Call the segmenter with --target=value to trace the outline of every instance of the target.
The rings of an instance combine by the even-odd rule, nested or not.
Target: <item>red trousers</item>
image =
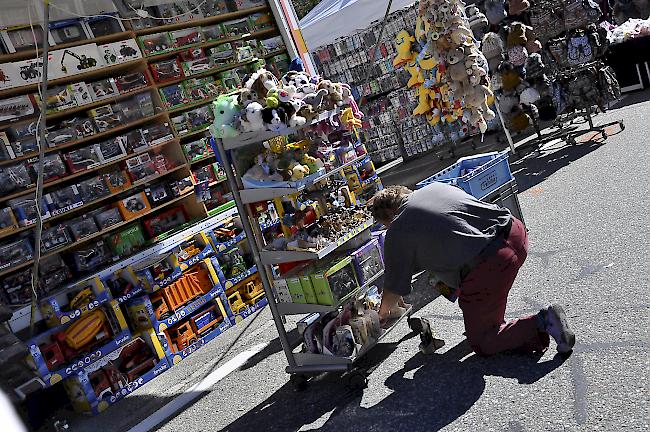
[[[527,258],[528,240],[526,229],[522,222],[514,218],[509,236],[502,246],[489,255],[472,270],[461,282],[460,288],[459,305],[463,313],[467,339],[473,350],[479,355],[489,355],[512,350],[527,352],[544,351],[549,345],[549,334],[539,331],[537,315],[533,315],[505,322],[504,317],[508,295],[519,269]]]

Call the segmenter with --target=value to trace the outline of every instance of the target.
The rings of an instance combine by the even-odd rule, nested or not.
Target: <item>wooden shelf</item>
[[[196,136],[196,135],[207,132],[209,130],[209,126],[206,126],[206,127],[181,135],[178,136],[180,140],[181,139],[185,139]]]
[[[136,182],[132,183],[130,187],[120,191],[114,192],[98,199],[87,203],[79,207],[49,218],[43,221],[45,223],[50,223],[62,219],[66,219],[70,217],[70,215],[77,213],[82,210],[87,210],[92,206],[108,200],[110,198],[120,195],[122,195],[134,190],[139,187],[150,183],[162,177],[163,177],[187,167],[187,164],[182,164],[165,172],[154,175]]]
[[[48,80],[48,87],[53,87],[58,85],[67,84],[75,82],[88,81],[92,81],[107,76],[118,76],[122,70],[133,70],[133,67],[139,65],[146,65],[146,60],[142,58],[126,62],[108,66],[81,73],[55,79]],[[0,99],[3,99],[22,94],[37,93],[39,84],[36,83],[28,85],[4,90],[0,90]]]
[[[266,5],[220,14],[216,16],[189,21],[170,24],[153,27],[144,29],[136,30],[135,34],[139,36],[152,34],[200,26],[205,26],[219,23],[239,18],[260,12],[263,12],[269,9],[268,3]]]
[[[211,159],[215,159],[215,154],[211,154],[209,155],[192,161],[188,161],[189,164],[192,165],[207,161]]]
[[[49,50],[50,52],[82,45],[93,43],[99,45],[129,39],[134,39],[135,35],[133,31],[125,31],[90,39],[86,39],[78,41],[60,44],[50,45]],[[19,52],[0,55],[0,63],[6,63],[19,61],[23,60],[34,59],[36,55],[35,50],[25,50]],[[42,57],[42,49],[38,48],[38,55]]]
[[[99,139],[111,136],[112,134],[122,132],[134,127],[162,118],[167,114],[163,113],[160,113],[131,122],[121,126],[97,133],[85,138],[79,140],[75,140],[58,146],[45,148],[45,152],[46,154],[55,152]],[[38,156],[38,152],[33,152],[16,158],[4,161],[0,161],[0,166],[13,164],[17,162]]]
[[[210,48],[229,43],[253,39],[273,34],[278,33],[278,29],[274,27],[275,28],[266,29],[256,32],[243,34],[241,36],[208,41],[184,46],[180,47],[158,54],[147,56],[144,57],[149,63],[173,57],[186,50],[198,48]]]
[[[13,236],[19,233],[33,228],[34,226],[35,225],[32,225],[28,226],[19,226],[14,229],[0,234],[0,239],[2,239],[8,237]]]
[[[109,98],[104,99],[72,108],[57,112],[53,112],[45,115],[46,121],[56,120],[79,113],[88,111],[101,106],[115,103],[147,91],[152,91],[156,89],[156,87],[148,84],[147,86]],[[5,124],[0,126],[0,130],[13,126],[34,121],[38,116],[38,111],[36,114],[26,117],[14,122]],[[0,165],[6,164],[11,161],[0,161]]]
[[[194,194],[191,192],[176,198],[159,206],[153,208],[146,212],[127,221],[123,221],[72,243],[51,251],[41,254],[41,259],[42,259],[73,249],[79,245],[108,234],[122,227],[133,223],[136,221],[141,219],[182,200]],[[13,266],[0,272],[0,277],[33,264],[33,260],[29,260],[16,266]]]
[[[199,101],[194,102],[189,104],[187,104],[167,110],[167,113],[172,114],[176,114],[180,112],[186,111],[209,104],[217,99],[221,95],[217,95],[212,97]]]

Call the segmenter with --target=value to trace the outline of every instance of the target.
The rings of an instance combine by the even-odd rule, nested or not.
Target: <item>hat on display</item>
[[[487,17],[474,5],[470,5],[466,7],[466,14],[468,18],[469,22],[470,28],[474,33],[483,33],[489,25]]]
[[[490,32],[485,35],[482,40],[481,46],[481,50],[487,59],[495,58],[499,57],[503,53],[504,47],[503,41],[499,35],[493,32]]]
[[[538,101],[540,99],[540,95],[537,91],[537,90],[532,87],[527,88],[521,92],[520,97],[520,102],[525,105],[531,105]]]
[[[512,15],[518,15],[529,9],[531,3],[527,0],[509,0],[509,14]]]
[[[518,67],[524,65],[528,57],[528,53],[525,47],[520,45],[516,45],[508,49],[508,59],[513,65]]]
[[[525,63],[525,67],[527,72],[527,78],[536,78],[544,74],[544,70],[545,66],[542,59],[541,55],[538,53],[533,53],[528,56]]]
[[[490,24],[495,25],[500,23],[505,19],[507,15],[505,11],[505,4],[504,0],[486,0],[484,4],[485,8],[485,14]]]

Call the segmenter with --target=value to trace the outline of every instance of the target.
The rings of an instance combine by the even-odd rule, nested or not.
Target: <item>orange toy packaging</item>
[[[148,201],[144,192],[139,193],[131,196],[122,200],[118,201],[118,207],[123,218],[127,221],[135,218],[146,213],[152,209]]]

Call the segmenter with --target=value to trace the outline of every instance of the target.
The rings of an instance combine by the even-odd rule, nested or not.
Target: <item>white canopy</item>
[[[299,22],[303,37],[309,50],[313,51],[320,47],[333,42],[339,38],[367,28],[374,21],[383,19],[389,0],[323,0]],[[413,4],[416,0],[393,0],[390,12],[394,12]]]

